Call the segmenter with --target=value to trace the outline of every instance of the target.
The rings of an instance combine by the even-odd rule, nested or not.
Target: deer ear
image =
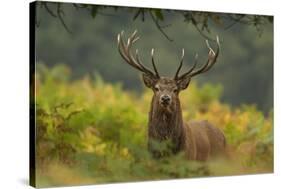
[[[144,83],[146,86],[146,87],[151,88],[155,85],[156,81],[156,80],[153,76],[146,74],[142,74],[143,79]]]
[[[191,79],[188,77],[185,78],[177,81],[178,88],[181,90],[183,90],[187,88],[189,84]]]

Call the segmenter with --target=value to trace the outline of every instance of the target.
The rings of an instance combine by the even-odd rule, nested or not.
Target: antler
[[[191,77],[190,78],[194,76],[208,71],[216,62],[217,58],[219,54],[220,48],[219,38],[217,35],[216,41],[217,47],[216,52],[211,48],[208,42],[208,40],[206,40],[206,44],[209,50],[207,62],[202,67],[195,71],[193,71],[195,68],[197,64],[198,55],[196,54],[194,63],[192,67],[185,73],[180,76],[178,76],[179,73],[183,63],[184,53],[184,48],[183,51],[181,61],[174,78],[176,80],[181,80],[187,77]]]
[[[139,38],[140,37],[136,37],[137,31],[136,29],[133,34],[129,37],[126,45],[123,39],[123,37],[124,31],[123,31],[117,36],[118,44],[118,49],[120,54],[127,63],[143,73],[148,74],[156,78],[160,78],[156,67],[154,61],[154,56],[153,58],[154,53],[154,49],[151,50],[152,63],[154,71],[154,72],[142,64],[138,54],[138,49],[136,49],[135,56],[135,58],[131,52],[131,47]]]

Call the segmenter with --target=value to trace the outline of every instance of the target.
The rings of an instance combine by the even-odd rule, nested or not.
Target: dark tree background
[[[202,65],[207,57],[208,50],[205,45],[205,39],[209,40],[211,44],[216,35],[220,37],[222,51],[218,62],[209,72],[193,79],[200,84],[207,82],[222,84],[224,90],[222,100],[233,105],[250,104],[255,104],[266,113],[273,108],[273,16],[218,13],[155,9],[147,8],[133,8],[64,3],[38,2],[36,20],[36,55],[37,63],[42,63],[52,67],[60,63],[66,64],[71,68],[73,80],[87,75],[99,74],[105,81],[122,83],[124,88],[138,92],[142,90],[139,73],[124,63],[117,51],[117,33],[123,30],[128,35],[137,29],[141,39],[136,45],[144,62],[148,65],[150,64],[150,49],[155,47],[155,58],[157,66],[162,75],[173,75],[178,65],[182,47],[186,50],[184,70],[192,64],[195,53],[199,53],[199,61]]]

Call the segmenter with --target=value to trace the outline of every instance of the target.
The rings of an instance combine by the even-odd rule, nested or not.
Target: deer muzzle
[[[172,100],[170,95],[164,94],[160,96],[160,104],[165,107],[166,107],[171,104]]]

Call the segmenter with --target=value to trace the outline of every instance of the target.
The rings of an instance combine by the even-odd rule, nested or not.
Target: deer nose
[[[163,95],[159,98],[161,99],[161,103],[169,103],[171,101],[171,97],[168,95]]]

